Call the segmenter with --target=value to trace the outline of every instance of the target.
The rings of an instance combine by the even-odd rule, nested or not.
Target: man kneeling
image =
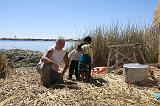
[[[68,67],[69,61],[68,57],[68,53],[63,49],[65,45],[65,40],[62,38],[58,38],[56,41],[56,45],[50,48],[47,52],[48,53],[44,53],[44,54],[40,60],[40,61],[37,66],[37,70],[38,72],[41,76],[41,80],[43,84],[43,86],[47,87],[47,88],[52,84],[59,83],[63,83],[63,77]],[[57,72],[59,71],[59,66],[62,62],[64,60],[65,65],[62,72],[61,73]]]

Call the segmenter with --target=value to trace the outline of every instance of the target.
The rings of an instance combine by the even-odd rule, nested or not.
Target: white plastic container
[[[124,64],[123,67],[123,74],[125,82],[130,83],[136,83],[144,81],[148,79],[149,77],[149,66],[148,65],[144,65],[137,63],[131,63],[127,64]]]

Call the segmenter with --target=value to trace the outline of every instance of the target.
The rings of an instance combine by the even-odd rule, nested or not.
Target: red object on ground
[[[108,68],[106,67],[96,67],[91,70],[93,74],[97,74],[95,75],[100,74],[104,72],[107,72],[108,70]]]

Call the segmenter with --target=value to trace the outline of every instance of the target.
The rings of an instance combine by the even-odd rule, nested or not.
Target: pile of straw
[[[0,52],[0,78],[4,78],[8,75],[11,68],[7,60],[8,60],[8,59],[7,55],[2,52]]]

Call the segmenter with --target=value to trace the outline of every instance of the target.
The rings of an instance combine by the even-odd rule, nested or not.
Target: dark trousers
[[[72,78],[72,76],[74,72],[75,69],[75,73],[76,79],[79,79],[80,77],[80,75],[78,71],[78,65],[79,61],[72,60],[70,64],[69,71],[69,73],[68,77],[71,78]]]
[[[63,79],[61,79],[61,74],[56,71],[55,71],[52,69],[50,64],[46,64],[42,63],[43,64],[38,64],[37,66],[37,70],[38,72],[41,76],[41,80],[44,86],[48,87],[49,86],[52,84],[57,83],[63,83]]]
[[[91,78],[91,56],[90,56],[87,54],[81,54],[80,59],[79,66],[78,64],[79,73],[81,74],[82,78],[82,80],[90,80]]]

